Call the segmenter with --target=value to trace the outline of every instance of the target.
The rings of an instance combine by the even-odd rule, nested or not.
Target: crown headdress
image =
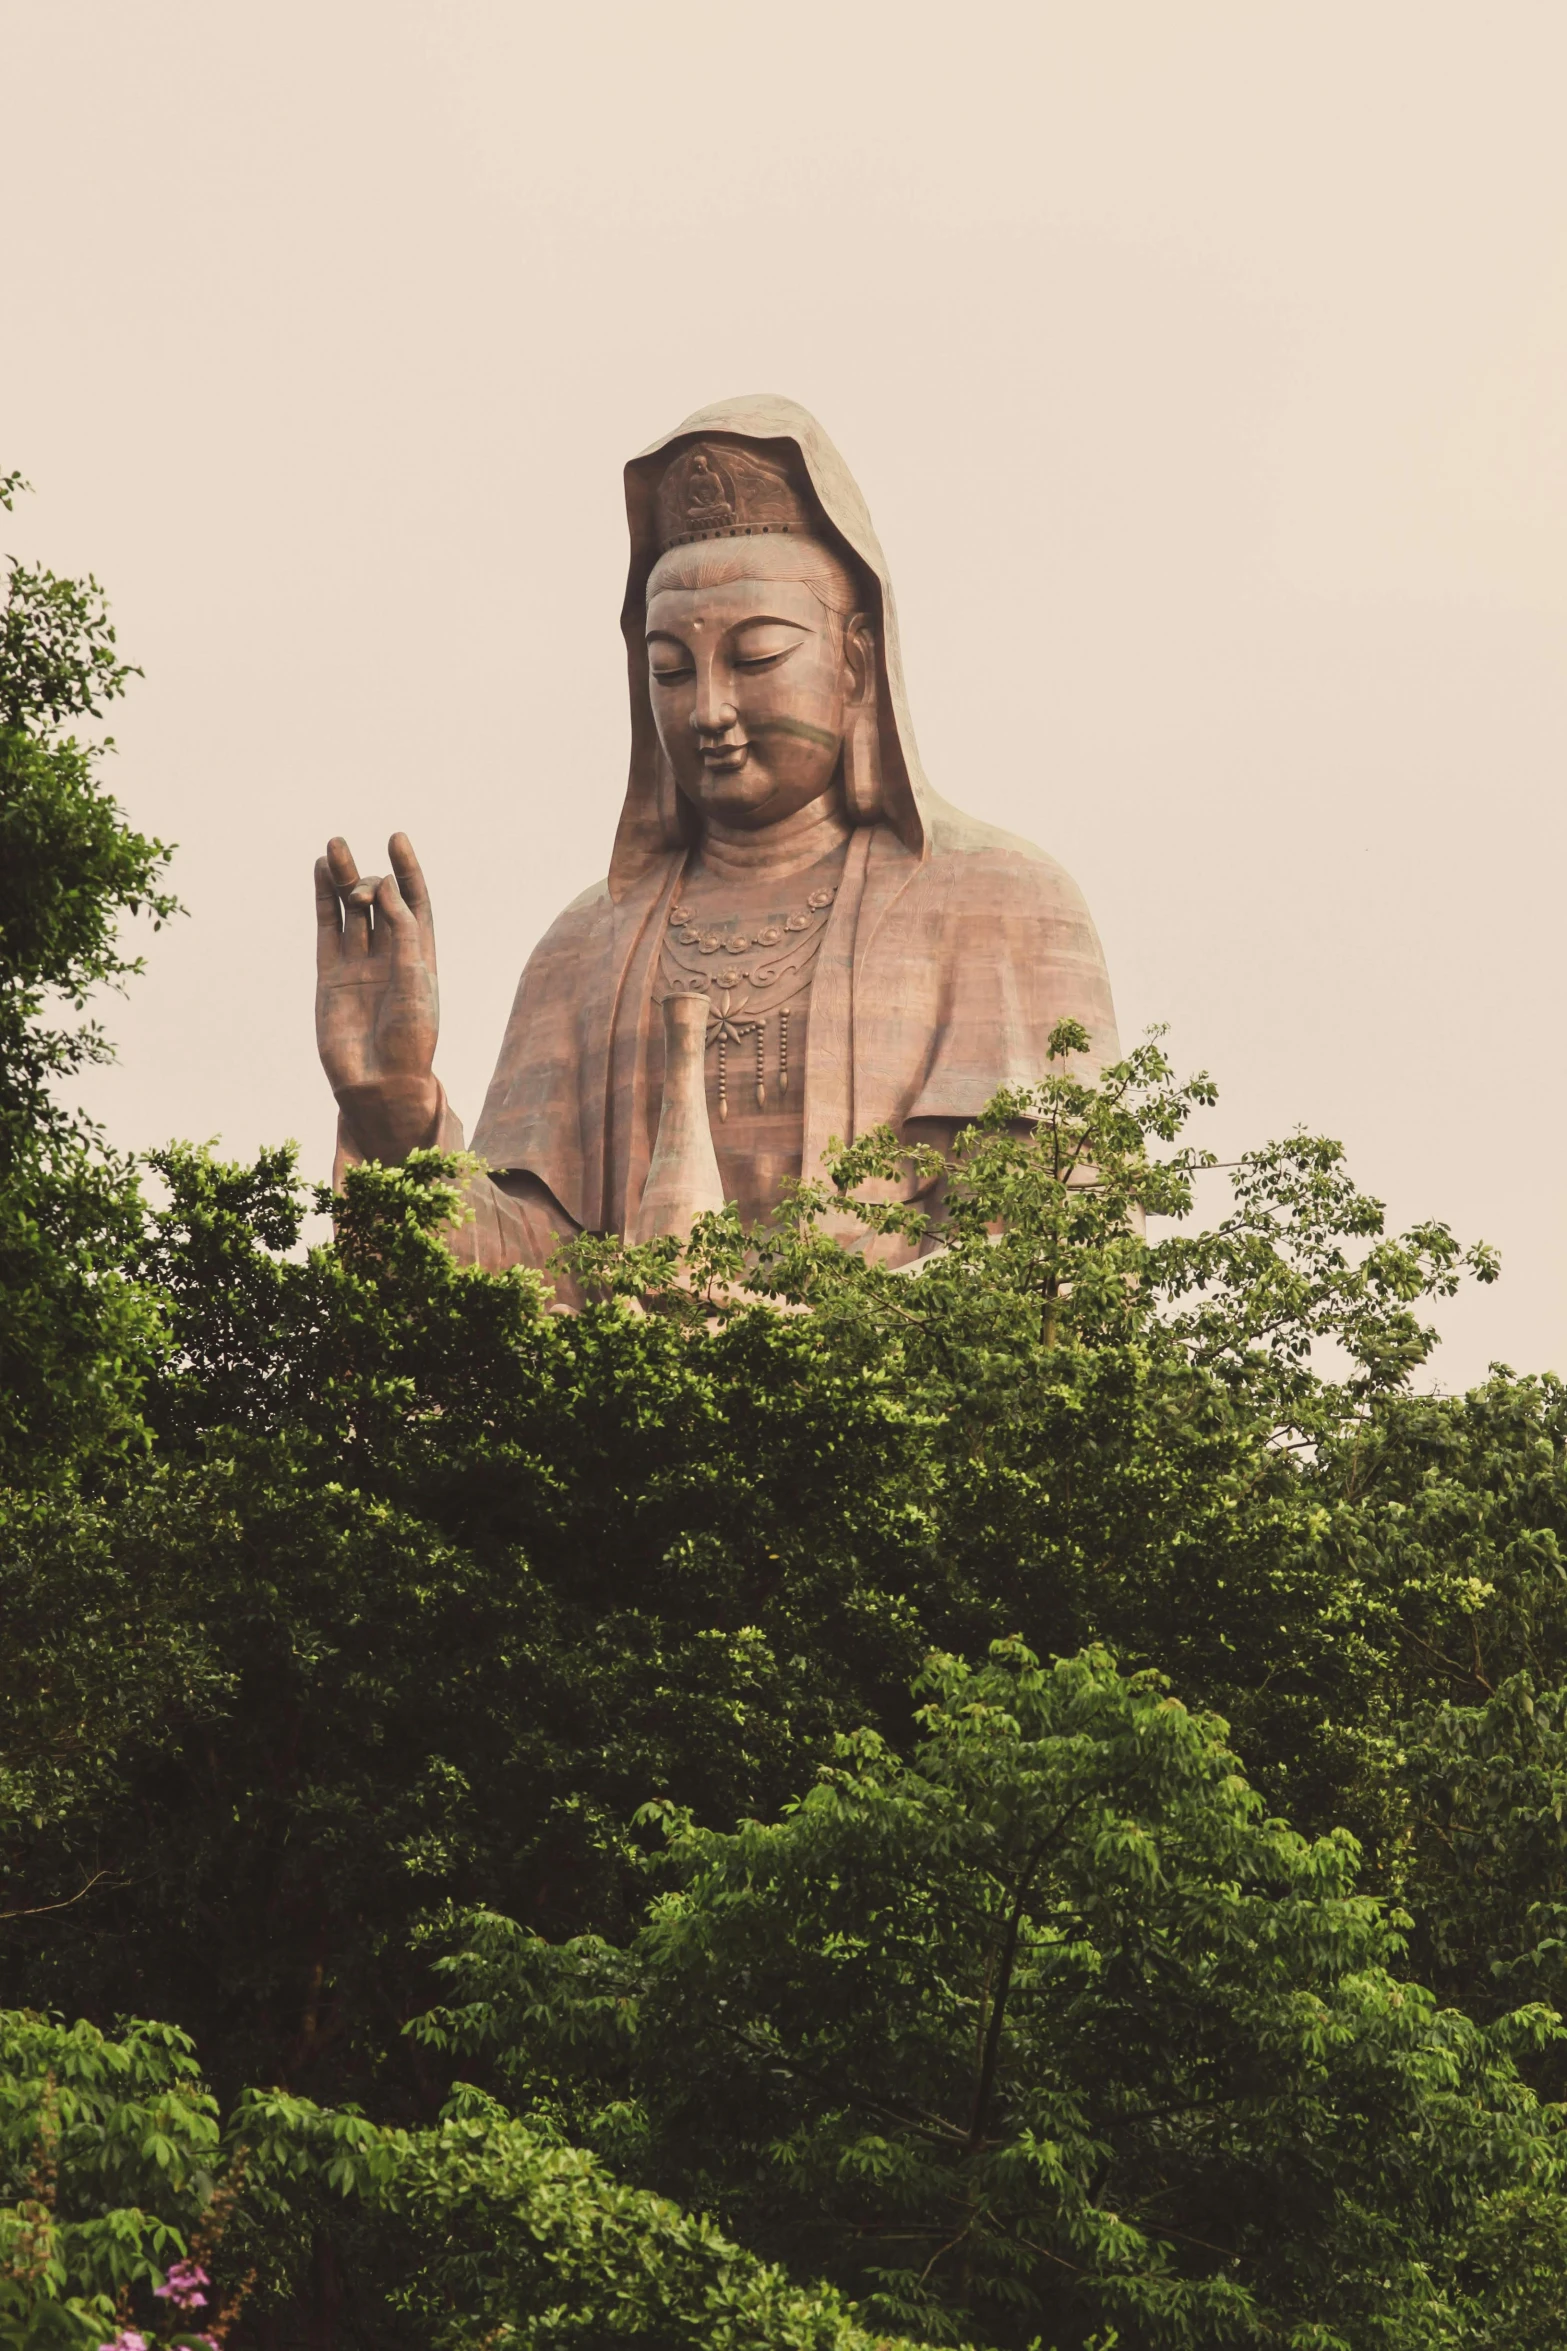
[[[655,502],[659,551],[700,540],[772,533],[811,533],[811,520],[805,504],[782,467],[750,449],[703,442],[690,447],[674,459],[660,480]]]

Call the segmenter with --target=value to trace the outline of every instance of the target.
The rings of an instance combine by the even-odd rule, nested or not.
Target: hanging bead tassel
[[[721,1122],[726,1122],[728,1117],[726,1056],[727,1052],[727,1040],[721,1031],[718,1044],[719,1116]]]
[[[788,1075],[788,1041],[789,1011],[785,1009],[780,1012],[780,1044],[779,1091],[781,1096],[787,1094],[789,1082]]]
[[[759,1111],[766,1106],[766,1090],[764,1072],[764,1056],[766,1025],[765,1020],[759,1020],[756,1024],[756,1105]]]

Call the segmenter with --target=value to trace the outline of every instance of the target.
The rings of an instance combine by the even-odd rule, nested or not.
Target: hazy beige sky
[[[122,1142],[217,1134],[234,1153],[289,1134],[324,1173],[333,1123],[311,1043],[311,857],[334,828],[375,866],[393,825],[412,831],[436,895],[444,996],[443,1075],[472,1122],[522,961],[555,910],[602,871],[625,772],[622,461],[695,406],[740,390],[781,390],[815,409],[861,479],[893,566],[924,762],[949,798],[1046,844],[1079,878],[1102,929],[1125,1035],[1168,1020],[1175,1054],[1221,1081],[1206,1136],[1222,1153],[1302,1121],[1344,1136],[1356,1170],[1402,1220],[1433,1213],[1502,1246],[1505,1281],[1450,1312],[1440,1377],[1563,1363],[1562,791],[1567,759],[1567,8],[1513,0],[935,6],[908,0],[798,0],[789,8],[368,0],[0,0],[0,139],[6,186],[0,457],[36,483],[2,543],[105,580],[144,683],[117,716],[119,790],[139,822],[181,843],[176,879],[191,909],[112,1023],[123,1059],[95,1096]]]

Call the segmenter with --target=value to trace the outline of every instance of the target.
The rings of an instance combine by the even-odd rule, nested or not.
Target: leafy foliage
[[[59,1901],[107,1870],[62,1939],[53,1912],[16,1921],[12,1981],[37,2003],[164,2009],[195,2028],[226,2088],[261,2077],[363,2096],[389,2063],[402,2099],[430,2095],[408,2072],[398,2028],[425,1996],[412,1928],[448,1903],[500,1898],[546,1926],[618,1919],[628,1816],[651,1791],[717,1816],[782,1801],[826,1748],[840,1706],[896,1705],[946,1605],[910,1477],[888,1475],[911,1441],[901,1416],[824,1352],[809,1324],[757,1311],[693,1351],[675,1327],[605,1307],[569,1321],[547,1315],[531,1278],[478,1279],[458,1269],[436,1233],[452,1201],[434,1162],[354,1177],[334,1248],[288,1257],[304,1204],[282,1156],[247,1174],[174,1153],[160,1161],[172,1198],[151,1222],[138,1277],[167,1300],[168,1361],[146,1393],[155,1459],[124,1492],[12,1513],[0,1587],[51,1670],[6,1691],[13,1796],[10,1909]]]
[[[213,2196],[220,2160],[218,2118],[185,2036],[168,2026],[137,2021],[115,2040],[85,2022],[66,2027],[35,2014],[0,2011],[0,2342],[19,2351],[95,2346],[126,2315],[134,2289],[161,2286],[172,2263],[187,2254],[191,2232]]]
[[[133,830],[99,779],[108,742],[90,743],[67,731],[71,721],[98,717],[136,672],[119,659],[101,590],[12,560],[0,620],[0,1482],[36,1477],[40,1456],[57,1465],[87,1445],[135,1442],[140,1362],[155,1345],[155,1324],[122,1270],[137,1233],[136,1185],[130,1164],[105,1150],[92,1124],[61,1102],[56,1087],[110,1052],[96,1023],[60,1026],[56,1007],[83,1008],[91,991],[141,969],[120,950],[120,919],[146,911],[157,927],[177,909],[159,884],[169,850]],[[22,483],[15,473],[0,479],[0,504],[9,510]]]
[[[824,2269],[886,2323],[939,2340],[1070,2340],[1110,2323],[1137,2346],[1260,2341],[1418,2345],[1465,2338],[1453,2256],[1502,2190],[1548,2186],[1559,2172],[1553,2134],[1516,2077],[1508,2051],[1556,2032],[1552,2014],[1521,2012],[1489,2030],[1447,2011],[1402,1976],[1396,1923],[1354,1887],[1355,1850],[1343,1833],[1311,1844],[1262,1814],[1214,1720],[1189,1714],[1150,1676],[1126,1679],[1096,1652],[1042,1670],[1021,1643],[999,1643],[988,1669],[934,1662],[918,1749],[903,1763],[873,1733],[839,1739],[839,1761],[780,1823],[719,1834],[672,1816],[668,1864],[676,1878],[626,1952],[589,1939],[550,1948],[489,1917],[452,1971],[469,2000],[419,2028],[438,2044],[495,2047],[517,2094],[565,2095],[567,2122],[668,2190],[718,2210],[739,2235],[798,2269]]]
[[[618,2183],[593,2158],[469,2097],[437,2127],[404,2139],[396,2171],[378,2202],[392,2225],[381,2237],[373,2270],[409,2341],[457,2351],[498,2339],[531,2351],[533,2346],[645,2342],[665,2351],[740,2351],[764,2344],[776,2351],[873,2351],[893,2351],[885,2336],[873,2337],[831,2288],[801,2289],[783,2270],[739,2249],[707,2219],[692,2218],[665,2200]]]
[[[1006,1106],[961,1146],[938,1256],[911,1278],[824,1241],[806,1211],[884,1224],[907,1211],[863,1196],[886,1138],[844,1157],[831,1199],[803,1197],[739,1293],[728,1227],[699,1236],[690,1288],[673,1256],[595,1244],[601,1302],[575,1318],[551,1315],[532,1276],[476,1277],[440,1245],[451,1171],[435,1158],[352,1177],[334,1247],[295,1253],[307,1195],[281,1152],[240,1170],[184,1150],[159,1156],[167,1198],[127,1266],[139,1295],[161,1300],[161,1353],[143,1389],[153,1460],[125,1486],[15,1506],[0,1542],[0,1593],[39,1667],[6,1690],[7,1862],[16,1997],[172,2014],[196,2032],[223,2085],[282,2078],[328,2097],[389,2095],[412,2115],[439,2095],[398,2031],[424,2001],[419,1922],[486,1901],[549,1933],[621,1929],[638,1841],[624,1824],[650,1796],[683,1804],[710,1827],[773,1811],[808,1780],[840,1727],[869,1721],[897,1745],[911,1733],[907,1685],[932,1647],[972,1653],[1014,1628],[1039,1653],[1070,1654],[1098,1638],[1226,1715],[1269,1801],[1322,1828],[1346,1820],[1369,1842],[1384,1884],[1405,1870],[1409,1807],[1398,1725],[1432,1694],[1410,1665],[1401,1600],[1376,1584],[1352,1540],[1365,1497],[1325,1508],[1343,1458],[1369,1459],[1390,1408],[1358,1373],[1310,1407],[1325,1436],[1307,1456],[1282,1443],[1272,1299],[1298,1277],[1366,1350],[1409,1310],[1345,1257],[1329,1282],[1300,1272],[1371,1226],[1373,1205],[1337,1183],[1274,1203],[1275,1239],[1204,1267],[1207,1346],[1227,1295],[1235,1364],[1267,1354],[1255,1385],[1194,1353],[1190,1275],[1126,1229],[1138,1208],[1178,1209],[1197,1159],[1153,1155],[1206,1085],[1178,1090],[1153,1046],[1099,1085],[1053,1076],[1031,1137]],[[1451,1278],[1455,1250],[1422,1258],[1428,1286]]]
[[[616,2183],[588,2155],[553,2143],[470,2092],[433,2128],[410,2134],[276,2092],[241,2096],[222,2128],[186,2037],[166,2027],[132,2021],[116,2038],[26,2013],[0,2011],[0,2342],[19,2351],[91,2351],[109,2331],[129,2351],[147,2344],[156,2304],[187,2322],[159,2333],[161,2344],[220,2347],[248,2301],[251,2321],[298,2286],[310,2222],[332,2206],[353,2208],[351,2239],[374,2266],[333,2278],[338,2321],[377,2340],[448,2346],[645,2341],[661,2346],[765,2343],[779,2351],[869,2351],[869,2339],[834,2294],[803,2289],[662,2200]],[[215,2290],[205,2262],[226,2275]]]

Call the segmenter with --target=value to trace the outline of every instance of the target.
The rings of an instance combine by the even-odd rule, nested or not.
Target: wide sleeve
[[[468,1176],[462,1190],[462,1214],[445,1228],[443,1238],[457,1262],[494,1273],[518,1264],[545,1273],[554,1288],[556,1306],[578,1306],[582,1302],[575,1282],[560,1270],[548,1270],[555,1247],[581,1230],[540,1180],[531,1174],[506,1171],[496,1176],[483,1169]],[[441,1088],[439,1116],[428,1147],[457,1155],[466,1151],[464,1128]],[[333,1176],[334,1190],[341,1190],[346,1171],[365,1157],[346,1119],[340,1113]]]
[[[920,1083],[902,1110],[902,1120],[971,1120],[1001,1088],[1020,1089],[1038,1084],[1046,1074],[1050,1031],[1064,1018],[1079,1021],[1090,1036],[1092,1058],[1101,1065],[1119,1056],[1116,1022],[1103,951],[1083,897],[1071,879],[1053,860],[987,851],[945,860],[939,914],[926,932],[935,950],[939,1002]]]

